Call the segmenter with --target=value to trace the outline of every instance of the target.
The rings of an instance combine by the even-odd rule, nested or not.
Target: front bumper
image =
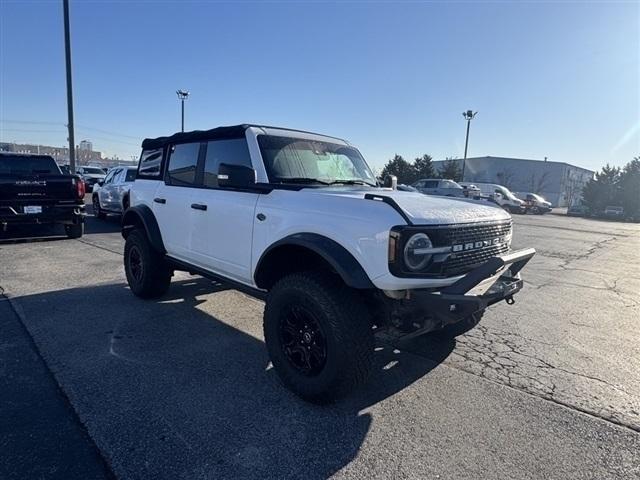
[[[521,270],[535,254],[535,250],[530,248],[494,257],[465,275],[454,283],[439,290],[409,290],[405,298],[398,300],[386,299],[386,303],[391,324],[408,331],[412,329],[414,333],[426,333],[463,320],[495,303],[505,300],[509,303],[513,303],[513,296],[523,288],[523,282],[519,274]]]

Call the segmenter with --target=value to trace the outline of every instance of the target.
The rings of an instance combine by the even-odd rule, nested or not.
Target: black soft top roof
[[[142,148],[146,149],[161,148],[168,144],[182,143],[207,140],[212,139],[227,139],[240,138],[244,136],[245,130],[251,125],[245,124],[240,125],[219,127],[208,130],[199,130],[187,132],[180,132],[172,135],[150,139],[151,138],[144,139],[142,143]]]
[[[187,132],[179,132],[169,136],[160,137],[151,139],[149,138],[143,140],[142,145],[142,149],[150,149],[161,148],[168,144],[172,144],[192,142],[217,139],[230,139],[243,138],[247,129],[251,127],[286,130],[303,133],[310,133],[324,137],[333,138],[344,141],[344,140],[329,136],[301,130],[297,130],[281,127],[274,127],[261,125],[245,124],[230,126],[223,126],[208,130],[199,130]]]

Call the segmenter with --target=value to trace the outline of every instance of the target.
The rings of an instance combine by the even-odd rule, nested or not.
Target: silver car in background
[[[96,185],[92,194],[92,202],[94,215],[99,218],[105,218],[108,213],[122,214],[129,207],[129,194],[130,188],[135,180],[137,171],[137,167],[114,167],[106,175],[104,181]]]
[[[465,192],[462,186],[452,180],[444,179],[421,179],[414,183],[413,187],[423,194],[453,197],[465,197]]]

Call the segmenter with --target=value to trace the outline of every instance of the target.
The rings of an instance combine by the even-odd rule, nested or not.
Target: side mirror
[[[104,180],[99,180],[96,182],[99,186],[103,186],[104,184]]]
[[[386,188],[390,188],[394,190],[398,189],[397,188],[397,177],[393,175],[388,175],[384,180],[384,187]]]
[[[222,163],[219,167],[217,178],[219,187],[230,188],[250,188],[256,185],[256,172],[253,168],[242,165],[235,165]]]

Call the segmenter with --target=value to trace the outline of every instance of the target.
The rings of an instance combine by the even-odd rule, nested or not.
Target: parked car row
[[[627,219],[633,221],[638,222],[640,219],[634,218],[633,217],[629,218],[625,215],[624,207],[613,205],[606,206],[603,210],[596,211],[592,211],[584,205],[576,204],[568,208],[567,213],[568,216],[602,218],[612,220],[620,220]]]
[[[423,179],[413,183],[413,188],[424,194],[452,197],[469,198],[479,200],[487,200],[497,204],[511,213],[526,214],[524,213],[543,214],[551,211],[553,205],[537,194],[526,192],[520,192],[514,193],[502,185],[490,183],[457,182],[447,179]]]

